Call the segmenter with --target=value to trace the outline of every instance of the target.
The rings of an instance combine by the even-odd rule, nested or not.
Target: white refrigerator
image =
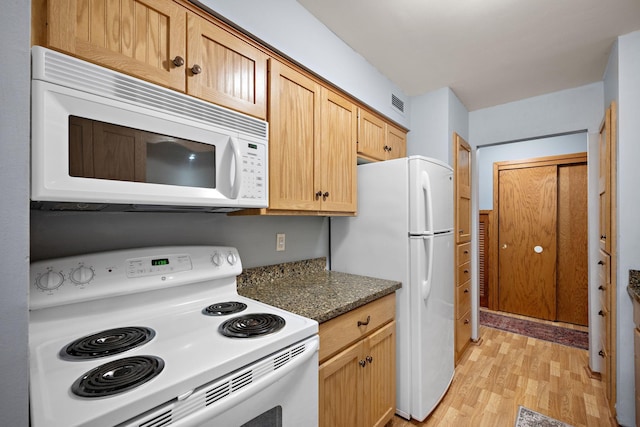
[[[358,216],[330,218],[331,270],[400,281],[403,287],[396,292],[396,372],[397,378],[396,413],[407,419],[413,418],[422,421],[431,413],[448,389],[454,374],[454,304],[453,169],[439,160],[418,156],[358,165]]]

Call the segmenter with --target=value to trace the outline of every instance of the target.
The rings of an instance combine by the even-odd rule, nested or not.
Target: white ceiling
[[[309,11],[409,96],[419,95],[447,86],[451,88],[469,111],[587,84],[602,80],[610,50],[616,37],[640,29],[640,0],[297,0]]]

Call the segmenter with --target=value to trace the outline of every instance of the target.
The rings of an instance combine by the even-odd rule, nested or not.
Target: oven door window
[[[174,137],[74,116],[69,116],[69,175],[77,177],[161,184],[205,188],[216,188],[216,155],[215,146]]]
[[[242,425],[241,427],[282,427],[282,406],[276,406]]]

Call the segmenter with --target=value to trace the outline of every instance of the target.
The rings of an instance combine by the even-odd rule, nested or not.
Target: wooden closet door
[[[556,241],[557,219],[557,169],[555,165],[516,169],[500,170],[499,175],[499,278],[499,310],[549,320],[555,320],[556,312]]]

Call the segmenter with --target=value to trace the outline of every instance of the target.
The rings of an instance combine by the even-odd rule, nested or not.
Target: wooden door
[[[359,363],[364,360],[362,355],[364,343],[360,341],[322,364],[319,369],[319,425],[323,427],[352,426],[362,426],[364,417],[362,410],[364,399],[363,389],[364,367]]]
[[[209,21],[189,12],[188,22],[187,92],[192,95],[235,110],[261,118],[266,120],[266,103],[267,55],[256,48]]]
[[[598,186],[599,190],[599,241],[600,249],[611,254],[611,248],[610,239],[606,237],[611,234],[611,178],[611,148],[609,139],[611,126],[611,110],[609,107],[605,113],[599,136],[599,182]]]
[[[587,219],[588,203],[587,182],[588,178],[586,162],[580,164],[562,165],[558,166],[558,213],[557,256],[557,314],[555,320],[563,322],[588,326],[588,223]]]
[[[557,218],[557,167],[553,165],[527,168],[500,170],[499,175],[499,222],[498,226],[499,258],[498,266],[499,282],[499,310],[549,320],[555,320],[556,312],[556,240]]]
[[[321,113],[322,119],[321,136],[317,141],[315,169],[316,173],[316,192],[322,193],[321,200],[321,210],[326,211],[355,212],[357,203],[356,155],[357,125],[357,107],[345,98],[326,88],[322,88],[322,106]]]
[[[184,58],[186,54],[186,10],[173,2],[160,0],[115,0],[111,1],[69,0],[49,0],[47,19],[47,45],[75,56],[143,79],[181,91],[185,91],[185,65],[175,65],[173,61],[176,57]]]
[[[370,397],[366,403],[369,409],[368,420],[365,425],[367,426],[382,427],[392,418],[396,408],[395,401],[396,397],[395,356],[395,338],[396,322],[393,321],[371,335],[367,340],[365,348],[367,348],[365,360],[367,365],[363,394]]]
[[[320,113],[321,87],[311,79],[281,63],[271,60],[270,65],[270,76],[269,123],[270,127],[269,154],[269,209],[296,210],[319,210],[321,201],[316,195],[315,174],[315,153],[320,123]]]

